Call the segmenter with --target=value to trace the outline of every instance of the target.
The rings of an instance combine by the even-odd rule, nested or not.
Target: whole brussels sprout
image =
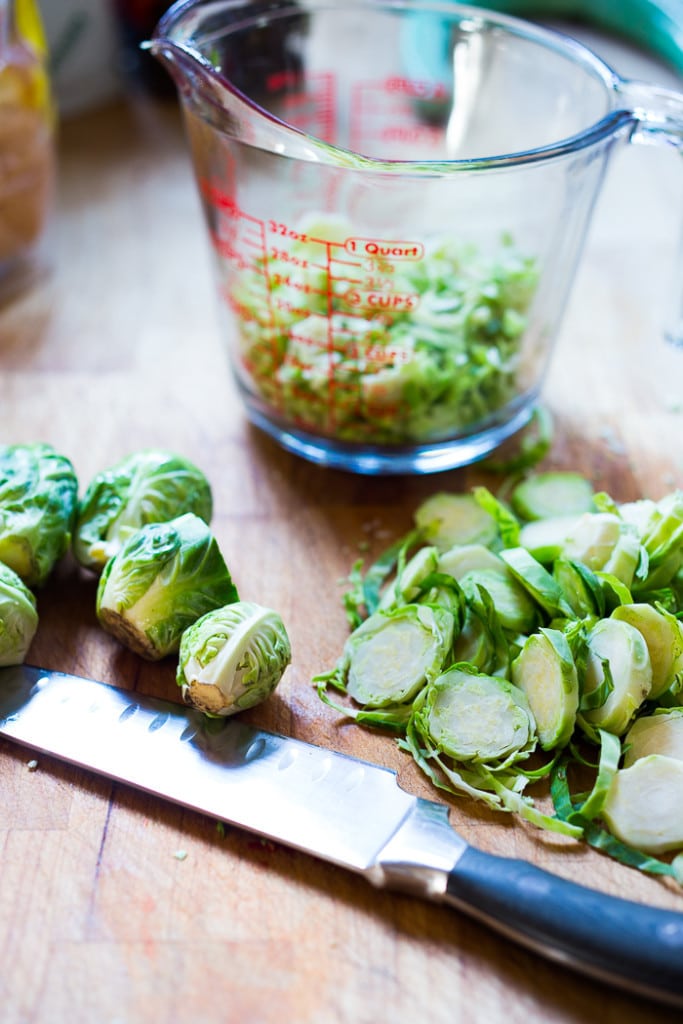
[[[171,452],[150,449],[134,453],[115,465],[102,471],[93,478],[79,503],[73,542],[74,555],[81,565],[97,573],[101,572],[109,558],[116,554],[134,531],[147,524],[165,522],[187,513],[193,513],[209,524],[212,516],[212,495],[209,483],[203,473],[190,461]]]
[[[48,444],[33,444],[0,446],[0,561],[11,567],[29,588],[44,584],[55,564],[69,548],[77,505],[78,483],[72,463]]]
[[[181,638],[177,679],[185,700],[209,715],[227,716],[254,706],[266,699],[274,691],[291,659],[291,646],[285,626],[279,614],[272,610],[251,602],[236,602],[208,613],[187,629]]]
[[[0,667],[21,664],[24,660],[38,625],[38,618],[35,598],[33,594],[14,571],[0,562]]]
[[[136,531],[107,563],[100,577],[96,601],[97,617],[103,628],[132,650],[148,660],[158,660],[178,650],[181,636],[185,629],[210,610],[238,600],[238,593],[216,542],[207,524],[195,514],[189,513],[165,523],[149,524]]]

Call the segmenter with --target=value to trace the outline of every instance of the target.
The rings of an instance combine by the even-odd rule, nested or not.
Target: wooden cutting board
[[[641,1024],[679,1020],[681,1015],[579,978],[518,948],[466,917],[413,899],[376,891],[344,871],[234,830],[218,831],[215,822],[43,757],[31,771],[27,752],[0,741],[0,1002],[3,1024],[178,1024],[371,1024],[429,1019],[430,1024],[534,1024],[602,1019]],[[392,740],[344,723],[318,701],[310,679],[335,661],[347,633],[339,583],[363,548],[370,558],[407,529],[416,504],[438,489],[466,490],[478,481],[497,486],[476,467],[427,478],[363,478],[315,467],[285,453],[247,424],[225,363],[199,206],[176,105],[137,97],[66,122],[61,127],[59,193],[47,267],[30,289],[0,310],[0,439],[4,442],[48,441],[72,458],[82,483],[132,450],[159,444],[186,454],[205,470],[214,488],[214,529],[242,596],[278,608],[289,627],[295,657],[274,697],[248,717],[259,724],[393,767],[409,791],[435,796]],[[556,440],[546,466],[580,469],[619,500],[661,495],[683,483],[683,355],[661,340],[674,268],[682,196],[679,156],[672,151],[631,147],[617,153],[608,175],[544,395],[556,421]],[[95,618],[95,582],[67,557],[39,596],[41,623],[29,660],[47,667],[89,675],[131,690],[177,699],[173,663],[145,664],[100,631]],[[568,878],[651,904],[683,909],[681,893],[575,845],[454,800],[451,820],[474,845],[524,858]],[[672,85],[670,73],[636,52],[596,40],[619,70]]]

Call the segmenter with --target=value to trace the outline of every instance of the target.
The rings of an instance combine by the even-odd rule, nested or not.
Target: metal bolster
[[[370,882],[378,887],[399,890],[435,900],[442,898],[446,891],[448,877],[467,847],[465,840],[456,833],[449,823],[447,806],[417,797],[410,810],[391,838],[378,852],[373,863],[365,873]]]

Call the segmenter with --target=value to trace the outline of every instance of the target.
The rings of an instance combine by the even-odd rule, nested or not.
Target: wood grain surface
[[[376,891],[349,873],[233,829],[219,833],[213,821],[44,757],[31,772],[28,752],[3,740],[0,744],[0,1014],[3,1024],[365,1024],[424,1021],[434,1024],[550,1024],[597,1021],[630,1024],[680,1021],[680,1014],[581,978],[518,948],[463,915],[412,898]],[[81,482],[134,449],[159,445],[180,451],[202,466],[214,489],[214,529],[242,596],[278,608],[290,628],[294,659],[273,698],[247,716],[254,722],[395,768],[407,790],[435,796],[392,740],[343,723],[316,698],[310,677],[334,663],[347,632],[339,585],[365,541],[370,556],[406,530],[418,501],[438,489],[466,490],[475,482],[493,483],[476,467],[426,478],[364,478],[312,466],[284,452],[246,423],[223,353],[207,245],[177,107],[138,96],[64,122],[60,134],[58,198],[46,268],[30,287],[0,309],[0,441],[7,443],[47,440],[72,458]],[[545,399],[555,418],[556,440],[545,466],[580,469],[619,500],[660,495],[683,483],[683,354],[661,340],[676,267],[681,201],[680,155],[660,148],[621,147],[610,167],[547,384]],[[173,662],[144,663],[102,632],[95,621],[95,581],[66,557],[39,596],[40,627],[28,660],[47,667],[89,675],[128,689],[177,699]],[[520,857],[610,893],[683,910],[680,891],[617,865],[598,854],[455,800],[451,819],[469,841],[485,849]],[[648,58],[605,39],[590,37],[622,72],[672,85],[673,75]]]

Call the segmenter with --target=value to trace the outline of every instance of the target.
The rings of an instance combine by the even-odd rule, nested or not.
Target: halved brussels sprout
[[[178,650],[182,633],[207,612],[238,600],[238,594],[215,539],[206,523],[194,514],[188,513],[167,523],[149,524],[136,531],[106,565],[99,581],[96,608],[101,625],[127,647],[149,660],[157,660]]]
[[[109,558],[116,554],[134,531],[147,524],[165,522],[191,512],[210,524],[212,513],[212,495],[209,483],[203,473],[190,461],[171,452],[150,449],[135,453],[95,476],[79,503],[73,542],[74,555],[80,564],[93,571],[100,572]]]
[[[70,544],[77,503],[78,482],[72,463],[48,444],[35,444],[0,446],[0,561],[12,568],[28,587],[35,587],[44,584],[57,561],[65,554]]]
[[[35,598],[33,594],[14,571],[0,562],[0,667],[21,664],[24,660],[38,626],[38,617]]]
[[[291,659],[291,645],[284,623],[278,613],[255,603],[237,601],[207,613],[185,630],[181,638],[176,679],[186,700],[203,712],[217,716],[228,716],[261,703],[274,691]]]

